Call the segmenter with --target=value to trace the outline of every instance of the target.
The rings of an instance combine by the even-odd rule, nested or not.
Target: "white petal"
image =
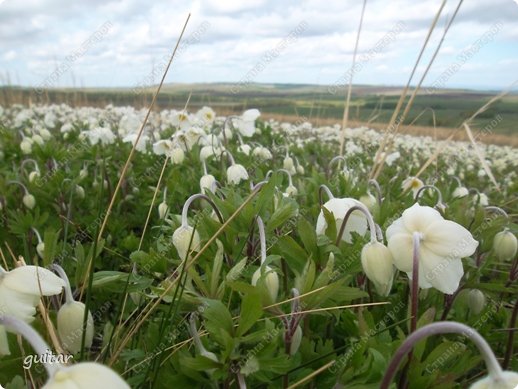
[[[475,251],[478,245],[478,243],[467,229],[460,225],[452,221],[446,220],[432,222],[424,232],[424,238],[423,243],[427,249],[432,251],[438,255],[445,257],[460,258],[472,255]]]
[[[392,235],[388,241],[388,247],[392,255],[394,262],[395,266],[400,270],[406,272],[412,272],[413,256],[413,240],[412,235],[403,233]]]
[[[130,388],[122,378],[112,370],[105,366],[97,363],[85,362],[60,369],[55,374],[46,384],[42,389],[88,389],[97,388],[126,389]]]
[[[28,323],[32,321],[36,311],[35,307],[38,303],[39,299],[38,295],[22,293],[13,290],[6,286],[4,282],[0,280],[0,312],[3,314],[13,316]]]
[[[386,233],[387,240],[388,240],[393,236],[397,234],[404,233],[410,233],[410,231],[406,230],[405,226],[404,226],[402,218],[400,218],[396,220],[387,228]]]
[[[348,220],[342,237],[342,240],[348,243],[352,243],[352,237],[351,232],[355,232],[362,236],[366,233],[367,229],[367,221],[365,215],[360,211],[353,211]],[[337,228],[337,233],[339,232],[343,222],[343,219],[337,219],[336,230]]]
[[[452,294],[458,289],[460,281],[464,273],[462,262],[458,257],[445,258],[437,255],[424,247],[420,247],[420,262],[419,276],[420,284],[423,282],[431,284],[435,288],[444,293],[448,294]]]
[[[4,285],[12,290],[28,294],[48,296],[55,295],[61,293],[62,289],[65,285],[64,281],[50,270],[37,266],[21,266],[12,270],[5,275],[2,281]]]
[[[0,325],[0,357],[4,355],[10,355],[10,351],[8,342],[7,335],[4,325]]]
[[[444,220],[440,213],[433,208],[426,206],[420,206],[417,202],[413,206],[405,210],[402,215],[403,222],[406,229],[413,232],[415,231],[422,232],[432,223],[440,220]]]

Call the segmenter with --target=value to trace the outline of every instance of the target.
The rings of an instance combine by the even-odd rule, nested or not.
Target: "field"
[[[308,121],[317,126],[341,123],[344,109],[344,87],[288,84],[250,84],[242,87],[238,84],[213,83],[209,84],[165,84],[157,101],[157,109],[181,109],[189,98],[189,109],[196,110],[207,105],[226,115],[239,114],[249,108],[258,108],[264,115],[293,123]],[[441,89],[428,93],[424,87],[412,105],[402,131],[408,134],[437,136],[441,139],[445,139],[468,118],[499,92],[486,91]],[[43,94],[27,88],[0,88],[0,104],[9,105],[15,102],[24,104],[33,103],[70,103],[80,105],[103,107],[110,104],[121,106],[148,107],[155,87],[144,88],[96,89],[52,89]],[[354,85],[349,118],[353,126],[366,125],[381,130],[385,129],[395,108],[402,88],[388,87]],[[474,131],[484,133],[479,142],[518,146],[518,94],[512,93],[493,103],[490,108],[478,115],[474,123]],[[456,132],[455,139],[468,140],[464,130]]]
[[[360,126],[343,131],[326,120],[341,121],[344,97],[313,88],[276,85],[238,98],[220,88],[194,90],[186,111],[182,109],[193,86],[165,88],[152,112],[126,105],[146,106],[151,96],[133,94],[131,90],[55,91],[35,97],[30,90],[3,88],[4,107],[0,109],[0,215],[0,383],[10,388],[38,387],[92,387],[100,376],[106,388],[342,388],[455,388],[504,382],[507,389],[517,386],[518,351],[515,334],[518,312],[517,218],[518,214],[518,149],[502,145],[444,140],[400,134],[386,134]],[[409,120],[427,106],[435,109],[439,126],[453,129],[490,99],[490,95],[456,91],[447,96],[426,96],[416,102]],[[507,137],[516,132],[516,95],[491,105],[472,125],[477,141],[487,142],[496,132]],[[387,122],[397,97],[375,97],[371,90],[358,88],[350,114],[360,122]],[[31,349],[39,355],[51,350],[59,364],[34,360]],[[481,130],[499,115],[506,118],[489,132]],[[271,119],[272,114],[295,119],[290,124]],[[430,126],[430,114],[425,114],[415,124]],[[60,105],[35,105],[51,101]]]

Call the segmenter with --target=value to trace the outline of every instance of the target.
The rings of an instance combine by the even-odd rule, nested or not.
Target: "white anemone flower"
[[[333,214],[336,222],[337,235],[343,222],[343,218],[348,210],[359,203],[357,200],[350,198],[332,198],[323,205],[323,207]],[[354,210],[350,216],[344,231],[342,238],[342,240],[348,243],[352,243],[352,237],[351,233],[355,232],[363,236],[367,230],[367,220],[364,214],[358,210]],[[317,219],[316,232],[319,235],[324,235],[328,226],[322,209]]]
[[[135,149],[140,152],[145,152],[146,148],[149,138],[147,135],[142,135],[139,139]],[[131,143],[133,146],[137,140],[138,134],[136,133],[132,133],[127,135],[123,138],[123,142],[127,143]]]
[[[416,198],[415,197],[417,193],[424,185],[423,181],[416,177],[409,177],[403,181],[402,185],[402,189],[405,191],[411,190],[414,198]]]
[[[452,294],[458,289],[459,283],[464,273],[461,258],[472,255],[476,250],[478,243],[467,229],[453,221],[445,220],[436,209],[426,206],[421,206],[417,203],[405,210],[400,218],[394,221],[388,228],[386,232],[388,247],[392,254],[395,266],[400,270],[406,272],[411,278],[413,263],[413,233],[419,233],[419,288],[429,288],[433,287],[446,294]]]
[[[65,284],[63,280],[50,271],[44,268],[36,266],[25,266],[19,267],[7,272],[0,265],[0,314],[11,316],[28,323],[33,322],[36,311],[35,307],[39,304],[41,296],[48,296],[60,294]],[[4,326],[0,325],[0,355],[6,355],[10,354]]]
[[[255,132],[255,121],[260,115],[260,111],[256,109],[251,109],[244,112],[239,118],[235,120],[234,124],[237,129],[242,136],[247,137],[251,137]]]
[[[240,164],[233,164],[227,168],[227,179],[230,184],[234,184],[235,185],[239,184],[242,180],[248,180],[249,176],[244,166]]]
[[[164,140],[160,140],[154,143],[153,146],[153,153],[157,155],[170,155],[170,153],[173,148],[173,144],[171,140],[165,139]]]

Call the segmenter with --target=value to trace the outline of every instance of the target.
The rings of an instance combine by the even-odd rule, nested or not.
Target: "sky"
[[[363,1],[357,0],[196,0],[191,1],[97,0],[80,1],[58,0],[0,0],[0,84],[15,84],[40,88],[71,86],[96,87],[136,87],[158,82],[189,13],[191,14],[183,39],[166,79],[167,83],[229,82],[236,88],[244,88],[251,83],[288,83],[333,85],[337,88],[344,87],[352,76],[354,84],[398,86],[406,84],[435,14],[443,0],[367,0],[356,65],[351,66]],[[465,0],[460,9],[424,82],[429,88],[505,89],[518,79],[518,0]],[[420,78],[457,5],[457,0],[448,0],[416,74],[416,81]]]

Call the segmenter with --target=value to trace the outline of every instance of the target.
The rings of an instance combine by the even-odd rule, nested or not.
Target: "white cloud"
[[[86,2],[70,2],[63,0],[28,0],[23,2],[9,1],[2,4],[0,15],[0,39],[3,44],[1,71],[17,72],[23,84],[37,84],[68,56],[76,51],[105,22],[111,22],[112,28],[71,65],[69,72],[84,80],[85,85],[134,85],[147,76],[155,65],[171,53],[188,13],[193,13],[184,37],[190,41],[174,63],[169,79],[186,82],[211,81],[238,81],[263,58],[266,53],[289,37],[292,30],[305,21],[308,26],[297,35],[297,39],[283,47],[276,58],[266,64],[255,81],[332,83],[350,68],[362,3],[354,0],[330,0],[324,3],[318,0],[276,2],[272,0],[193,0],[190,4],[179,0],[150,2],[142,0],[93,0]],[[404,84],[419,52],[431,22],[440,4],[441,0],[424,0],[417,2],[410,0],[371,0],[367,4],[358,55],[368,55],[397,23],[404,23],[404,30],[372,56],[355,76],[355,82],[364,83]],[[501,29],[490,42],[466,63],[452,81],[465,85],[478,85],[481,72],[495,72],[497,67],[488,65],[498,63],[499,72],[487,78],[501,86],[509,84],[518,53],[515,41],[518,37],[518,27],[513,21],[518,18],[518,7],[510,0],[472,0],[464,2],[430,74],[437,74],[455,60],[460,52],[471,45],[497,22],[503,23]],[[423,60],[429,59],[456,4],[447,4]],[[58,85],[70,84],[71,75],[67,74],[58,79]],[[199,27],[204,25],[208,27],[198,35]]]

